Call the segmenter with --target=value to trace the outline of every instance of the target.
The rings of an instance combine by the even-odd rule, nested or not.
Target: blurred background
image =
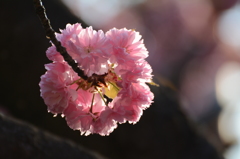
[[[39,20],[35,13],[32,0],[21,1],[17,0],[0,0],[0,17],[1,21],[0,30],[1,39],[0,46],[0,112],[4,114],[27,122],[61,137],[69,139],[108,158],[121,159],[144,159],[148,158],[181,159],[212,159],[217,158],[240,159],[240,107],[240,68],[240,1],[236,0],[127,0],[43,0],[49,18],[54,29],[58,32],[59,28],[64,29],[67,23],[82,23],[83,27],[92,26],[96,30],[100,29],[106,31],[114,27],[119,28],[135,29],[141,33],[149,53],[147,60],[153,68],[154,80],[161,87],[150,87],[155,95],[154,102],[150,108],[145,111],[139,123],[135,125],[125,124],[120,125],[110,136],[102,137],[98,135],[80,136],[80,132],[71,130],[67,125],[64,119],[59,116],[54,118],[52,114],[47,113],[47,108],[40,96],[39,88],[40,76],[45,73],[44,64],[50,63],[45,54],[46,49],[50,46]]]

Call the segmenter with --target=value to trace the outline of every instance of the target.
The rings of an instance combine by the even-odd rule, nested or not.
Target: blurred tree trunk
[[[60,159],[65,159],[69,158],[74,159],[104,159],[101,156],[69,141],[65,139],[61,139],[53,135],[38,129],[29,124],[21,122],[15,119],[10,118],[5,116],[0,113],[0,158],[11,159],[15,158],[24,159],[30,158],[33,159],[46,159],[50,158],[55,159],[55,158]]]

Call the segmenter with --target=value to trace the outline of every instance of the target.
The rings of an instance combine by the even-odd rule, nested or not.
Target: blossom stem
[[[76,83],[82,79],[77,79],[79,80],[76,80],[69,85],[72,85]]]
[[[90,112],[93,113],[92,111],[93,105],[95,94],[96,93],[93,93],[92,102],[91,100],[91,105]]]
[[[106,106],[108,106],[108,104],[105,99],[101,92],[97,89],[96,89],[100,95]]]
[[[88,78],[89,77],[84,74],[84,71],[79,68],[78,65],[67,52],[65,47],[62,46],[60,41],[58,41],[55,35],[55,32],[52,27],[50,23],[50,20],[47,18],[46,11],[45,7],[43,5],[41,0],[33,0],[34,2],[35,9],[38,16],[44,28],[46,33],[46,37],[51,40],[52,43],[56,46],[56,50],[62,55],[64,59],[72,68],[82,79],[87,80]]]
[[[108,83],[110,83],[117,91],[121,90],[113,83],[108,81]]]

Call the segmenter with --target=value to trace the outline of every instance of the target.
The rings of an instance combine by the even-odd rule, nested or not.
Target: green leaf
[[[117,95],[120,90],[120,89],[115,83],[109,82],[107,83],[109,84],[108,88],[103,88],[105,89],[105,93],[104,94],[108,97],[112,99],[114,99]]]

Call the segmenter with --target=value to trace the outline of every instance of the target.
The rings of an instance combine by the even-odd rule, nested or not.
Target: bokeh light
[[[92,25],[99,28],[116,16],[116,15],[124,9],[133,6],[144,2],[144,0],[130,0],[126,1],[120,0],[74,0],[61,0],[69,7],[70,7],[73,13],[80,18],[90,25]]]
[[[239,3],[232,8],[222,13],[222,14],[220,17],[218,24],[218,28],[220,39],[225,43],[231,46],[239,52],[240,52],[240,14],[240,3]]]

